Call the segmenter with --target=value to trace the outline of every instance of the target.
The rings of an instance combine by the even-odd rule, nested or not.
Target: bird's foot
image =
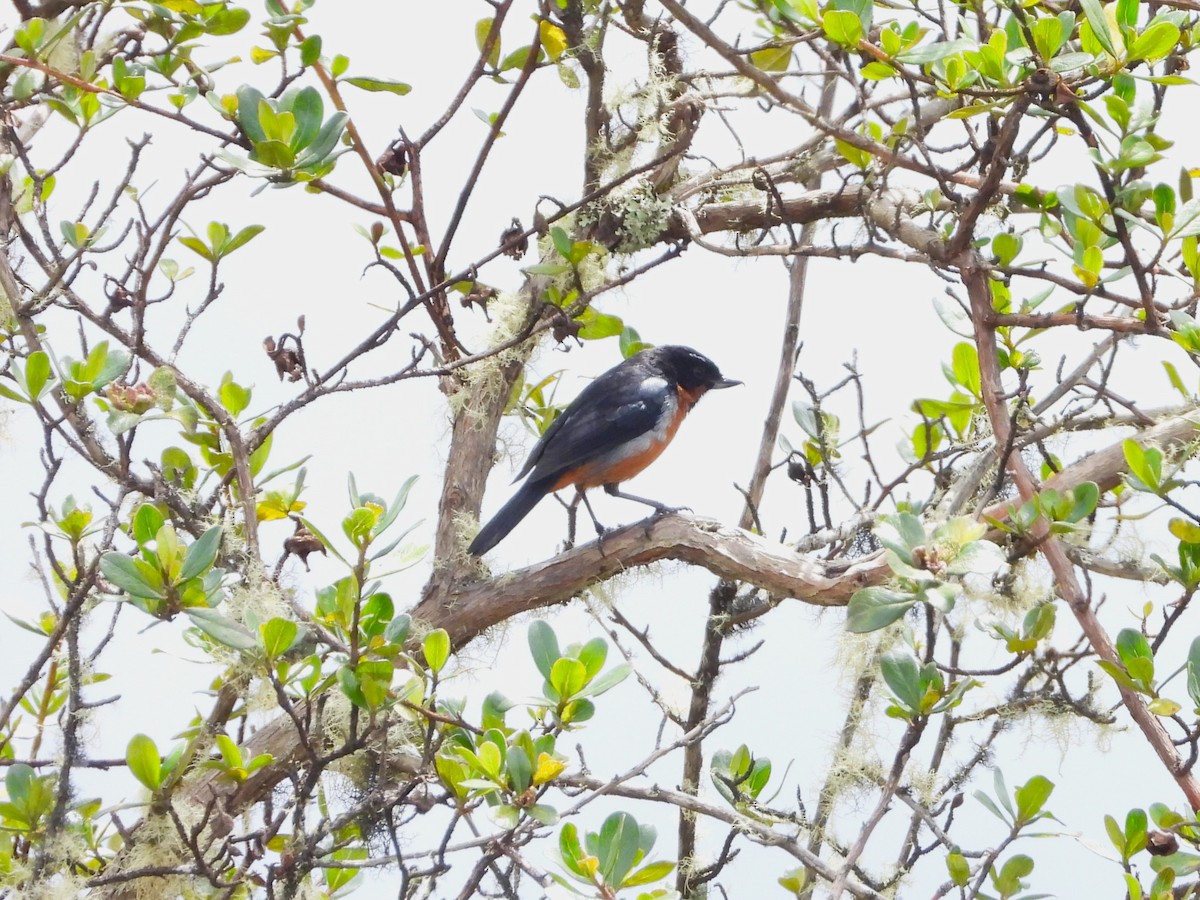
[[[685,512],[693,512],[692,508],[685,506],[680,506],[656,505],[654,511],[650,517],[653,520],[669,515]]]
[[[596,547],[598,547],[600,552],[600,556],[604,556],[604,539],[611,534],[613,529],[602,526],[596,526]]]

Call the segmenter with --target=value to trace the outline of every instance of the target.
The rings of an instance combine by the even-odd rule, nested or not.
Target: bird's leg
[[[686,509],[690,511],[690,507],[674,507],[646,498],[626,493],[619,490],[619,484],[613,483],[604,485],[605,492],[611,496],[642,503],[655,509],[655,517],[679,512]]]
[[[581,489],[577,495],[583,502],[593,522],[598,537],[601,541],[608,530],[600,523],[593,510],[586,496],[586,493]]]
[[[568,550],[573,548],[575,544],[578,506],[583,493],[577,490],[576,494],[570,504],[565,504],[568,515],[568,534],[564,550]]]

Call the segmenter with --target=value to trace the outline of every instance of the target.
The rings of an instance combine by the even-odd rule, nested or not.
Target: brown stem
[[[1008,445],[1010,423],[1003,392],[987,276],[982,268],[963,266],[962,271],[969,298],[980,364],[983,399],[997,447]],[[1057,538],[1042,524],[1034,539],[1040,539],[1040,547],[1051,569],[1060,595],[1070,609],[1099,659],[1120,665],[1119,657],[1111,639],[1100,623],[1077,579],[1072,563]],[[1118,684],[1122,702],[1152,748],[1185,795],[1190,809],[1200,809],[1200,784],[1176,752],[1170,737],[1138,693]],[[1019,453],[1010,453],[1005,463],[1024,502],[1037,494],[1038,485]]]
[[[699,663],[694,681],[685,730],[691,731],[707,718],[712,690],[721,669],[720,655],[728,628],[728,609],[737,589],[737,584],[722,580],[710,592],[709,609]],[[692,880],[698,868],[695,864],[696,835],[697,819],[682,809],[678,818],[678,848],[679,864],[676,876],[676,890],[685,898],[691,897],[697,886]],[[685,748],[681,788],[685,793],[697,795],[702,774],[703,760],[702,742],[698,739]]]

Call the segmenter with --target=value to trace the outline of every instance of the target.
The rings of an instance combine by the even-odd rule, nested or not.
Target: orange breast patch
[[[606,459],[583,465],[567,472],[556,482],[552,490],[557,490],[572,485],[584,490],[610,484],[619,484],[635,476],[657,459],[674,437],[682,421],[696,400],[680,388],[678,408],[663,430],[657,434],[647,434],[648,443],[640,451],[615,459],[610,456]]]

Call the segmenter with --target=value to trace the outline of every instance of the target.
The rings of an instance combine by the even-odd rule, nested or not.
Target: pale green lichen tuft
[[[875,791],[879,783],[885,779],[886,773],[880,760],[866,749],[874,744],[874,738],[861,733],[850,748],[840,748],[836,751],[827,771],[825,784],[830,798],[855,802],[860,801],[868,792]]]
[[[231,618],[253,631],[257,631],[258,626],[274,618],[292,618],[294,614],[289,608],[279,588],[265,576],[261,569],[246,572],[244,581],[229,593],[224,608]]]
[[[943,798],[943,787],[942,780],[937,773],[926,768],[914,767],[908,774],[908,787],[916,801],[928,809],[935,807]]]
[[[637,135],[637,140],[598,139],[588,150],[591,157],[602,164],[602,181],[613,181],[627,173],[632,166],[637,152],[653,144],[674,139],[669,129],[670,107],[680,93],[679,80],[666,70],[659,54],[651,54],[644,83],[630,82],[615,84],[610,80],[606,87],[604,106],[610,113],[612,120],[630,122],[630,131]],[[620,149],[615,152],[611,148],[615,143]]]
[[[994,605],[1001,609],[1015,613],[1022,614],[1045,602],[1050,602],[1056,596],[1052,574],[1043,557],[1027,557],[1013,564],[1011,577],[1004,582],[1004,589],[993,593],[990,598]]]
[[[340,746],[349,737],[352,702],[339,690],[328,692],[322,708],[321,728],[325,739],[330,746]]]
[[[613,253],[629,254],[658,243],[670,226],[674,205],[670,198],[658,195],[651,184],[644,180],[633,180],[627,187],[609,194],[602,208],[603,215],[615,221],[617,233]],[[591,210],[589,215],[580,215],[584,225],[595,223],[601,210]]]
[[[77,900],[88,895],[87,880],[81,876],[69,872],[62,868],[51,883],[47,883],[45,879],[39,880],[34,886],[24,888],[25,893],[21,895],[26,900]]]
[[[649,185],[643,185],[642,189],[630,193],[621,203],[622,219],[621,240],[616,249],[623,253],[630,253],[656,243],[668,226],[673,207],[669,199],[655,195]]]
[[[529,324],[529,306],[521,292],[501,292],[487,305],[493,324],[489,340],[490,348],[504,347],[460,371],[465,389],[452,392],[448,399],[451,410],[456,415],[469,409],[468,404],[488,405],[507,384],[503,370],[514,363],[525,364],[536,346],[536,338],[530,338],[508,346]]]
[[[135,841],[109,866],[108,874],[130,873],[149,868],[170,868],[178,865],[180,858],[186,858],[187,850],[182,846],[174,824],[167,815],[150,813],[140,821]],[[155,878],[134,878],[128,884],[136,900],[160,900],[158,898],[189,895],[191,878],[186,876],[163,875]],[[183,808],[187,803],[180,801],[180,818],[186,825],[191,816],[186,816]]]
[[[16,322],[13,307],[7,294],[0,290],[0,330],[11,332],[15,330]]]
[[[598,247],[594,251],[587,254],[576,266],[573,277],[577,278],[585,293],[593,291],[605,285],[609,281],[608,266],[610,255],[608,250],[602,247]]]

